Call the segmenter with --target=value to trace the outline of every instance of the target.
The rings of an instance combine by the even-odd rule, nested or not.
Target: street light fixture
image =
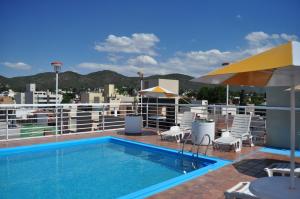
[[[56,98],[55,103],[58,104],[58,74],[60,71],[63,64],[63,63],[59,61],[55,61],[50,64],[53,66],[54,71],[56,74]]]
[[[55,124],[56,128],[56,136],[58,132],[58,115],[57,117],[58,111],[57,104],[59,103],[58,100],[59,102],[58,95],[58,74],[60,71],[63,64],[63,63],[59,61],[55,61],[51,63],[52,68],[53,66],[54,71],[56,74],[56,93],[55,97],[56,95],[55,99],[56,98],[55,102],[56,106],[55,104],[56,110],[56,126]],[[62,133],[62,128],[61,131]]]

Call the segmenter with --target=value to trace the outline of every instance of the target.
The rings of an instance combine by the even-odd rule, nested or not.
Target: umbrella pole
[[[157,111],[156,115],[157,113],[156,123],[157,133],[159,133],[159,121],[158,116],[159,118],[158,113],[158,96],[156,99],[156,113]]]
[[[291,178],[290,185],[290,189],[295,189],[295,179],[294,175],[295,163],[295,87],[294,83],[291,87],[290,96],[290,102],[291,110],[290,108],[291,114],[291,127],[290,144],[291,148],[290,155],[290,170],[291,168],[290,177]],[[294,76],[293,79],[294,81]]]
[[[229,98],[229,86],[227,83],[226,90],[226,129],[228,132],[228,112]]]

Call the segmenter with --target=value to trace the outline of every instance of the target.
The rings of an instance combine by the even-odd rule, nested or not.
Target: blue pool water
[[[269,153],[278,154],[276,155],[281,155],[290,156],[290,150],[288,149],[277,148],[269,147],[264,147],[259,150],[262,152]],[[300,150],[295,150],[295,157],[300,157]]]
[[[0,198],[71,198],[115,198],[123,196],[130,198],[140,197],[144,197],[178,184],[187,180],[223,166],[230,162],[210,158],[206,159],[200,158],[192,158],[189,154],[180,155],[175,151],[125,140],[109,137],[104,138],[100,138],[77,141],[41,145],[29,147],[22,147],[0,150]]]

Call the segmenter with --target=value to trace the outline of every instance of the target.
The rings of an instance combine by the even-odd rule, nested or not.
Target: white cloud
[[[166,73],[173,72],[187,74],[194,76],[196,76],[200,74],[204,74],[214,69],[219,66],[225,62],[231,62],[241,57],[240,52],[221,51],[217,49],[212,49],[205,51],[191,51],[182,53],[177,53],[176,56],[172,57],[168,59],[164,62],[159,63],[160,67],[165,69]]]
[[[280,35],[282,39],[289,41],[294,41],[298,40],[298,37],[295,35],[290,35],[283,33]]]
[[[290,35],[285,33],[277,34],[268,34],[264,32],[260,31],[258,32],[252,32],[246,35],[245,38],[248,43],[248,45],[246,49],[245,48],[243,54],[247,55],[251,55],[255,54],[260,53],[269,49],[275,46],[288,41],[294,41],[298,40],[298,37],[295,35]]]
[[[264,47],[263,50],[265,50],[281,43],[289,41],[294,41],[298,39],[299,38],[295,35],[290,35],[285,33],[279,34],[268,34],[264,32],[260,31],[258,32],[252,32],[245,36],[245,38],[247,41],[250,47],[255,48],[259,48]]]
[[[131,65],[157,65],[157,61],[152,57],[147,55],[141,55],[139,56],[135,57],[137,58],[132,58],[128,60],[128,63]]]
[[[108,58],[108,60],[114,63],[115,63],[122,59],[124,57],[114,54],[109,54],[107,58]]]
[[[121,36],[109,35],[104,42],[98,43],[97,42],[94,48],[98,51],[101,52],[114,52],[129,53],[146,54],[151,55],[155,55],[156,53],[154,49],[155,45],[159,42],[159,38],[154,34],[150,33],[134,33],[129,37],[125,36]]]
[[[259,32],[254,32],[250,33],[247,35],[246,35],[245,39],[249,41],[249,42],[256,43],[267,40],[270,36],[267,34],[261,31]]]
[[[31,66],[25,63],[21,62],[11,63],[13,62],[5,62],[1,64],[12,69],[23,70],[30,70],[31,68]]]
[[[262,52],[282,43],[292,40],[296,40],[299,38],[295,35],[282,33],[269,34],[261,31],[257,32],[252,32],[246,35],[245,38],[246,45],[242,48],[238,48],[231,50],[221,50],[216,48],[207,50],[195,50],[184,52],[177,52],[172,56],[168,58],[162,59],[159,61],[147,54],[140,55],[136,57],[127,57],[127,61],[122,59],[115,62],[109,62],[108,64],[96,63],[90,63],[88,62],[79,64],[78,67],[82,69],[94,70],[112,70],[127,75],[132,75],[136,76],[136,72],[143,71],[146,75],[161,74],[178,73],[187,74],[193,76],[198,76],[203,75],[221,66],[222,63],[227,62],[235,62],[245,58],[246,57]],[[129,47],[125,42],[119,42],[124,44],[124,46]],[[131,41],[134,36],[127,38]],[[141,49],[137,47],[132,49]],[[151,49],[155,45],[152,45]],[[123,53],[124,51],[118,51]],[[138,52],[137,50],[133,52]]]
[[[246,47],[230,51],[222,51],[218,49],[213,49],[205,51],[192,51],[181,53],[177,53],[177,55],[173,57],[162,63],[158,64],[163,67],[169,71],[177,71],[195,76],[195,74],[202,75],[221,66],[222,63],[227,62],[235,62],[243,59],[246,57],[262,52],[282,43],[292,40],[296,40],[299,38],[295,35],[289,35],[285,33],[279,34],[269,34],[262,32],[253,32],[246,35],[245,39],[247,43]]]

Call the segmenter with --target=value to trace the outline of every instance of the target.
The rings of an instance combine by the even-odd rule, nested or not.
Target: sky
[[[300,0],[294,0],[174,0],[111,0],[107,1],[94,0],[0,0],[0,75],[8,77],[20,76],[52,71],[51,62],[57,60],[64,62],[62,71],[72,71],[84,74],[102,70],[112,70],[128,76],[137,76],[137,72],[142,71],[146,76],[158,74],[180,73],[197,77],[219,67],[225,62],[234,62],[291,40],[296,41],[300,39]]]

